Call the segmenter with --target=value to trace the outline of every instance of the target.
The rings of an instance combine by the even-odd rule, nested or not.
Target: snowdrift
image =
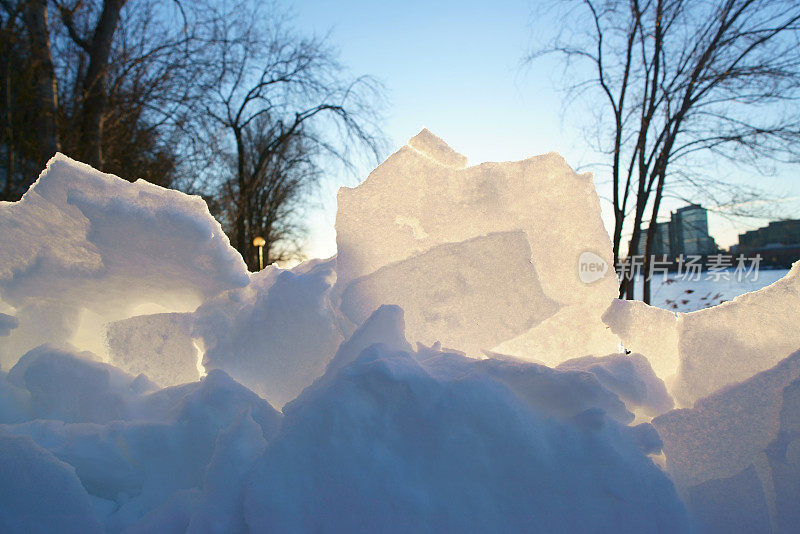
[[[338,255],[284,270],[274,266],[250,274],[201,199],[139,181],[131,183],[57,155],[19,203],[0,203],[0,532],[530,532],[792,532],[799,520],[800,470],[800,264],[776,284],[707,310],[679,314],[617,299],[610,244],[590,175],[577,175],[558,154],[474,166],[425,129],[379,166],[359,187],[340,189],[336,223]],[[580,275],[585,257],[607,268]]]

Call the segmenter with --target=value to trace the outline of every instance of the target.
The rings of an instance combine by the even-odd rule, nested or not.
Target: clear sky
[[[469,159],[469,163],[515,160],[552,151],[560,152],[573,167],[584,170],[599,157],[591,151],[574,113],[564,105],[559,83],[562,66],[554,59],[538,60],[534,67],[521,67],[525,52],[537,44],[537,6],[535,0],[503,0],[488,2],[441,0],[431,1],[302,0],[293,4],[298,31],[329,35],[329,42],[340,50],[340,59],[354,75],[369,74],[382,81],[387,90],[388,104],[383,125],[392,153],[425,126]],[[309,257],[335,254],[335,195],[339,185],[354,185],[372,169],[364,167],[357,178],[344,175],[332,177],[320,190],[318,206],[310,212]],[[731,220],[711,214],[709,229],[723,247],[735,243],[739,232],[765,224],[766,220]],[[794,178],[795,168],[768,180],[769,188],[800,199],[800,190]],[[734,180],[750,180],[750,173],[728,166],[723,171]],[[796,198],[780,207],[785,216],[800,217]],[[600,173],[595,178],[601,197],[611,195]],[[610,203],[603,201],[604,219],[611,230]],[[667,202],[662,218],[683,202]],[[563,21],[543,21],[557,25]]]

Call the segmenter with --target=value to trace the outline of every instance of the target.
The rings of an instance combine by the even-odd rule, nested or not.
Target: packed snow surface
[[[425,129],[379,166],[359,187],[340,189],[336,257],[308,261],[288,271],[275,266],[250,274],[201,199],[139,181],[131,183],[57,155],[19,203],[0,203],[0,532],[176,532],[794,532],[800,518],[800,264],[768,286],[734,298],[712,298],[693,311],[685,298],[669,310],[617,299],[613,269],[583,271],[585,261],[610,265],[611,249],[591,176],[576,174],[558,154],[475,166]]]

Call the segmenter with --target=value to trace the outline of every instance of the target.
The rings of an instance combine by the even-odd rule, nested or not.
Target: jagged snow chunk
[[[199,351],[191,337],[193,328],[193,315],[186,313],[164,313],[138,316],[110,323],[106,326],[106,342],[109,348],[108,357],[109,361],[127,372],[135,375],[142,374],[161,386],[176,385],[197,380],[200,376],[199,363]]]
[[[204,365],[206,369],[223,369],[234,378],[261,395],[277,408],[296,397],[300,391],[324,373],[326,366],[343,340],[336,313],[329,300],[330,289],[335,280],[331,261],[316,263],[308,269],[301,265],[299,272],[275,270],[254,274],[251,286],[247,291],[234,290],[232,295],[225,294],[204,304],[195,313],[196,324],[194,334],[201,339],[205,349]]]
[[[341,310],[353,323],[359,325],[381,304],[399,305],[405,312],[406,334],[411,341],[432,345],[437,341],[475,356],[504,340],[526,331],[556,311],[559,306],[542,292],[536,270],[529,260],[530,251],[524,231],[491,234],[458,243],[444,243],[410,258],[381,268],[373,273],[353,281],[344,291],[341,298]]]
[[[590,175],[578,175],[555,153],[515,162],[487,163],[466,168],[464,160],[426,129],[376,168],[358,188],[340,188],[336,222],[338,253],[337,267],[339,296],[355,280],[448,243],[453,244],[498,232],[523,231],[529,246],[511,256],[515,261],[519,254],[528,253],[543,293],[561,307],[564,314],[584,318],[580,330],[596,332],[586,337],[603,337],[606,330],[599,317],[616,293],[616,280],[611,267],[594,283],[582,283],[578,274],[580,256],[588,251],[601,262],[611,266],[611,244],[600,217],[600,206]],[[530,323],[530,314],[538,305],[533,303],[503,314],[486,313],[479,324],[470,324],[475,336],[462,344],[449,342],[448,346],[471,353],[476,353],[476,341],[496,336],[498,342],[527,335],[508,325]],[[552,357],[558,361],[603,350],[616,345],[616,338],[589,348],[589,352],[557,353],[563,333],[553,327],[528,333],[529,339],[553,338],[552,342],[543,341],[538,347],[548,346]],[[486,276],[511,278],[496,261],[509,253],[499,247],[482,255],[493,265],[485,267]],[[403,304],[409,324],[408,336],[415,340],[414,309],[425,310],[428,302],[413,305],[407,301]],[[372,296],[371,304],[392,304],[385,300],[389,279],[372,281],[381,291]],[[425,285],[428,271],[418,274],[405,271],[407,285]],[[437,280],[449,279],[451,287],[460,284],[459,274],[442,267]],[[498,290],[494,303],[510,297],[509,293]],[[516,356],[540,359],[539,355],[523,351]],[[492,350],[493,346],[479,344],[477,350]],[[581,308],[573,313],[564,309],[574,305]],[[373,310],[367,310],[359,315],[363,320]],[[451,310],[448,315],[457,315],[460,310]]]
[[[658,375],[667,382],[669,390],[679,405],[691,407],[696,400],[709,395],[728,385],[736,384],[770,368],[800,348],[800,330],[796,321],[800,314],[800,263],[796,263],[787,275],[765,288],[738,296],[729,302],[698,311],[677,314],[638,302],[614,300],[602,318],[613,332],[620,337],[625,347],[645,355]]]
[[[145,305],[167,311],[191,311],[203,300],[224,290],[247,284],[247,270],[241,258],[231,247],[218,222],[213,219],[202,199],[140,181],[131,183],[57,154],[27,193],[17,203],[0,203],[0,226],[4,231],[0,246],[0,300],[16,308],[19,325],[3,343],[0,354],[3,366],[9,367],[27,350],[44,342],[59,344],[69,342],[81,348],[102,352],[103,322],[134,316],[137,306]],[[47,307],[50,313],[43,317],[31,309]]]
[[[606,297],[614,294],[616,283],[611,268],[602,282],[584,284],[578,279],[577,264],[581,253],[596,249],[602,252],[601,257],[610,263],[610,241],[600,218],[600,206],[590,175],[576,175],[557,154],[548,154],[517,162],[483,164],[465,168],[443,165],[429,155],[432,150],[413,148],[433,144],[431,133],[425,130],[377,167],[363,183],[355,188],[340,188],[338,196],[339,209],[336,218],[339,281],[344,284],[396,261],[404,259],[443,243],[454,243],[494,232],[524,230],[530,243],[532,262],[536,267],[544,292],[560,302],[578,303],[589,297]],[[415,221],[420,225],[416,232],[406,223],[397,221],[398,217],[405,221]],[[436,138],[436,146],[444,143]]]
[[[679,336],[680,366],[673,394],[682,405],[690,406],[697,399],[705,396],[729,384],[735,384],[773,366],[800,348],[800,329],[797,324],[800,313],[800,262],[797,262],[786,276],[761,290],[741,295],[730,301],[714,307],[680,315]]]

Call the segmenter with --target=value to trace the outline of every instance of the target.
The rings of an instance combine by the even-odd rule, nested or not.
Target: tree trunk
[[[79,139],[81,158],[87,163],[99,169],[103,168],[102,145],[102,123],[107,101],[106,86],[107,71],[113,37],[119,20],[121,9],[127,0],[104,0],[103,8],[92,38],[88,43],[87,51],[89,58],[89,64],[83,86],[83,101],[80,125],[80,135]]]
[[[643,289],[643,301],[650,305],[651,294],[650,273],[652,261],[652,256],[651,252],[653,239],[657,225],[657,219],[661,200],[663,196],[663,192],[666,170],[665,168],[661,168],[658,175],[658,179],[654,201],[651,214],[651,220],[648,228],[646,246],[646,252],[644,268],[645,275]]]
[[[35,91],[35,100],[38,111],[35,125],[39,151],[37,164],[41,167],[60,149],[56,123],[57,109],[57,86],[51,52],[46,0],[29,0],[26,6],[24,15],[29,32],[32,57],[36,74]]]

